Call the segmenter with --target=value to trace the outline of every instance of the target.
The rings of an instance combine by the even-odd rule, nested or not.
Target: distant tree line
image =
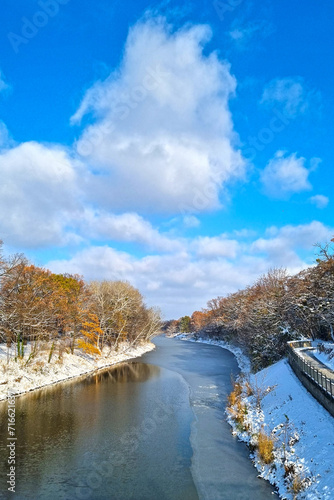
[[[288,340],[305,337],[313,339],[317,338],[325,340],[334,339],[333,331],[334,319],[334,264],[333,239],[331,243],[319,248],[319,257],[315,266],[306,269],[291,277],[284,269],[273,269],[259,279],[251,286],[225,297],[218,297],[209,301],[205,310],[193,312],[192,316],[165,322],[164,329],[167,333],[172,334],[178,331],[191,332],[198,336],[224,340],[239,346],[250,356],[254,370],[265,367],[282,358],[286,351],[286,344]]]
[[[8,347],[15,345],[18,357],[23,357],[25,343],[30,342],[38,349],[39,341],[49,341],[52,348],[67,349],[73,352],[76,347],[93,354],[100,355],[105,348],[117,350],[122,342],[132,346],[141,341],[147,341],[159,332],[161,325],[160,313],[158,309],[147,307],[140,292],[126,281],[95,281],[87,283],[79,275],[63,274],[55,274],[46,269],[32,265],[22,254],[4,258],[2,250],[2,242],[0,242],[0,342],[7,343]]]

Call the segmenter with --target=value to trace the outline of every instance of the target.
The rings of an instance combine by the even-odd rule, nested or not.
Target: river
[[[246,446],[233,437],[224,415],[227,395],[231,387],[231,375],[239,372],[234,355],[220,347],[159,337],[153,340],[157,347],[138,360],[74,381],[62,383],[16,398],[16,494],[7,491],[8,458],[7,435],[7,403],[0,403],[0,422],[1,498],[61,500],[228,500],[266,500],[274,498],[272,486],[259,478],[249,459]]]

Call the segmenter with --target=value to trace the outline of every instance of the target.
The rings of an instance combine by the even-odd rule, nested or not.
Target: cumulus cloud
[[[260,258],[249,267],[249,262],[240,264],[238,268],[225,259],[214,260],[206,259],[194,259],[187,251],[177,252],[172,255],[153,255],[142,258],[136,258],[124,252],[120,252],[106,246],[102,247],[91,247],[76,254],[73,259],[49,262],[48,267],[55,272],[66,272],[83,274],[86,279],[95,279],[128,280],[140,289],[150,305],[157,305],[161,307],[166,318],[177,317],[186,314],[191,314],[193,310],[205,307],[207,301],[217,295],[226,294],[246,285],[248,280],[252,281],[256,276],[256,272],[262,273],[265,269]]]
[[[125,47],[123,60],[118,70],[112,73],[105,81],[96,83],[85,95],[78,110],[72,118],[72,123],[79,123],[85,114],[90,113],[93,118],[93,124],[85,128],[77,144],[77,150],[89,163],[94,165],[94,172],[85,178],[93,197],[107,209],[177,213],[194,213],[220,207],[220,189],[233,179],[244,177],[245,163],[236,145],[238,139],[234,131],[228,103],[236,88],[236,79],[231,75],[229,63],[219,59],[216,53],[204,54],[203,48],[211,37],[211,32],[208,26],[193,26],[174,31],[161,19],[137,23],[131,30]]]
[[[326,208],[329,202],[329,198],[323,195],[315,195],[310,198],[310,202],[316,206],[317,208],[322,209]]]
[[[114,214],[98,208],[90,207],[85,193],[79,189],[79,179],[86,174],[85,166],[71,158],[67,152],[60,147],[43,145],[35,142],[25,143],[10,147],[7,129],[0,124],[0,152],[2,139],[2,151],[0,155],[0,173],[2,180],[0,187],[0,236],[7,244],[18,247],[33,248],[80,243],[88,240],[130,242],[144,246],[150,250],[166,252],[176,251],[182,248],[182,243],[167,233],[161,233],[142,217],[135,213]],[[188,224],[196,225],[196,221],[189,218]]]
[[[312,186],[309,181],[308,178],[310,171],[305,165],[306,161],[304,157],[297,157],[297,154],[292,154],[288,156],[283,152],[279,151],[261,173],[261,181],[267,195],[277,198],[285,198],[292,194],[307,190],[311,190]],[[313,168],[313,164],[311,161],[311,171]]]
[[[139,215],[135,213],[113,214],[101,211],[90,209],[85,209],[80,216],[77,226],[81,234],[87,238],[108,241],[132,242],[144,245],[152,250],[166,252],[180,250],[182,247],[182,243],[166,234],[162,234],[156,229],[149,222]]]
[[[292,118],[304,113],[309,109],[314,102],[319,102],[320,96],[319,92],[309,89],[301,77],[289,77],[285,78],[272,80],[265,88],[262,96],[261,103],[267,105],[267,106],[280,105],[286,114],[288,116]]]
[[[224,236],[219,236],[217,237],[200,237],[195,241],[194,245],[196,249],[197,253],[199,257],[210,258],[223,257],[232,259],[236,257],[239,246],[238,241],[228,239]]]
[[[280,266],[287,267],[292,273],[306,266],[298,254],[297,250],[311,250],[315,243],[329,241],[334,233],[334,229],[326,226],[322,223],[318,221],[314,221],[308,224],[295,226],[291,225],[287,225],[281,228],[273,227],[269,228],[266,233],[266,237],[255,240],[251,246],[251,252],[256,253],[261,253],[267,256],[274,266]]]
[[[66,272],[82,274],[87,279],[123,279],[128,280],[140,289],[147,299],[150,305],[159,305],[163,310],[166,318],[179,317],[206,306],[206,302],[216,296],[228,294],[253,283],[259,276],[273,267],[286,267],[290,273],[299,271],[312,263],[303,261],[303,253],[311,251],[315,242],[327,242],[332,236],[334,230],[317,221],[311,223],[297,226],[269,227],[262,238],[254,238],[246,244],[242,240],[244,236],[242,231],[240,239],[230,240],[225,234],[218,237],[204,237],[183,241],[183,247],[165,255],[150,255],[140,258],[116,250],[108,246],[94,246],[78,252],[71,259],[49,262],[47,266],[56,272]],[[251,231],[247,230],[247,237],[251,238]]]
[[[29,142],[10,149],[4,150],[0,155],[0,173],[2,181],[0,185],[0,234],[7,244],[23,247],[37,247],[68,242],[74,236],[69,233],[65,234],[65,228],[72,218],[77,208],[76,198],[77,194],[75,164],[63,149],[54,147],[50,148],[34,142]]]

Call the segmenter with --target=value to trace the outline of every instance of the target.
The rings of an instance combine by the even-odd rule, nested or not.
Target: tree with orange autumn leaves
[[[100,339],[103,335],[103,331],[100,326],[100,322],[96,314],[87,313],[86,321],[83,321],[82,328],[80,332],[83,338],[78,339],[78,347],[85,351],[86,353],[90,354],[101,355],[100,344]]]
[[[21,255],[6,259],[2,256],[0,243],[0,341],[18,345],[18,352],[20,352],[20,344],[30,342],[37,348],[40,341],[49,341],[54,348],[55,343],[60,344],[73,353],[75,346],[90,354],[101,355],[104,347],[108,346],[109,350],[118,348],[120,343],[127,342],[130,346],[141,340],[148,340],[160,330],[160,315],[158,311],[146,307],[140,292],[126,282],[95,282],[88,284],[78,275],[62,274],[55,274],[48,270],[30,264],[25,257]]]

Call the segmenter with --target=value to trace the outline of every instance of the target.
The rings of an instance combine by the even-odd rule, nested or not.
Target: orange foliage
[[[94,354],[102,355],[99,346],[99,338],[103,335],[103,331],[100,327],[99,320],[96,314],[92,314],[87,312],[87,320],[82,323],[82,328],[80,332],[85,339],[79,339],[77,343],[79,348],[81,348],[86,352]]]
[[[197,331],[204,327],[207,324],[208,320],[208,313],[206,312],[196,311],[192,314],[191,319],[191,324],[190,322],[191,331]]]

